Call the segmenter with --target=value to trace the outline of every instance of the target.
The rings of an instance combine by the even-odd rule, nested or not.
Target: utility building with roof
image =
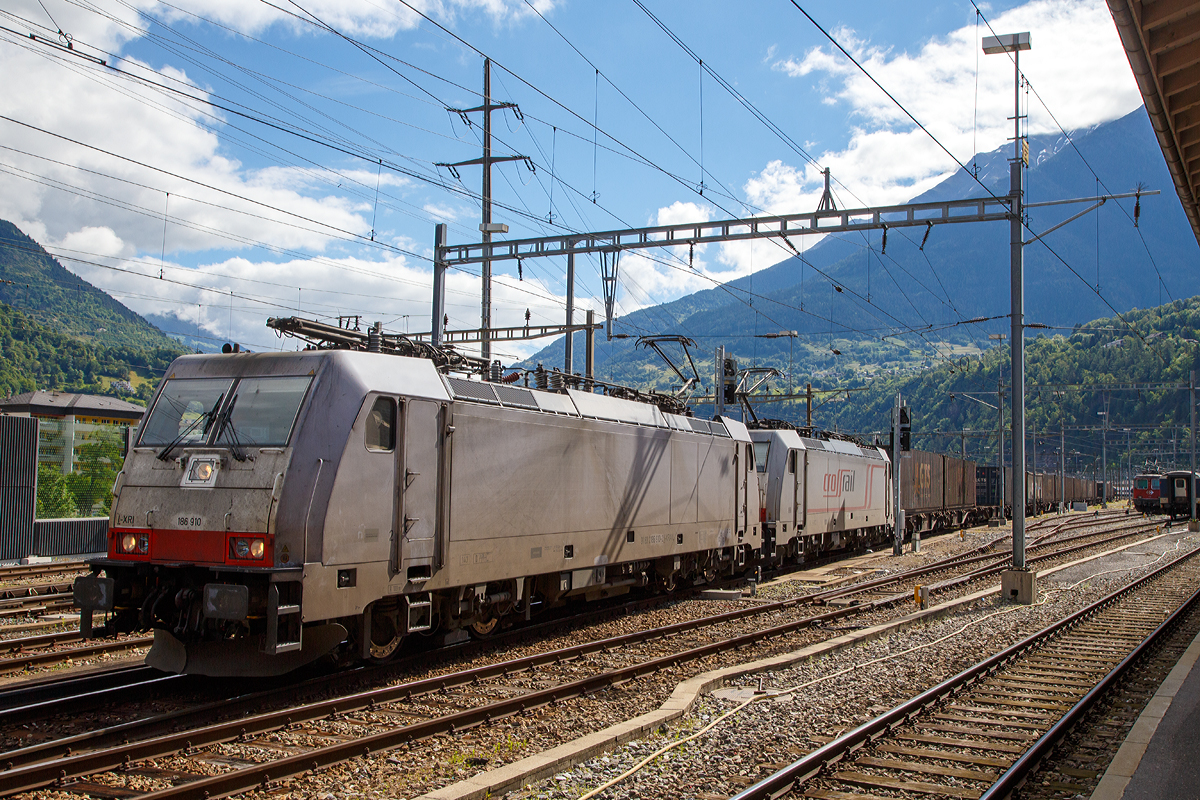
[[[71,474],[76,462],[76,449],[90,438],[103,430],[126,429],[139,423],[145,411],[142,406],[113,397],[50,391],[33,391],[0,400],[0,415],[32,417],[38,419],[38,464],[58,464],[63,474]]]

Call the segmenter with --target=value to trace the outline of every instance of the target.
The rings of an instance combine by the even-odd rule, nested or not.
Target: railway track
[[[1,794],[8,795],[56,786],[79,793],[118,790],[132,796],[131,779],[158,785],[152,797],[216,797],[232,794],[358,756],[443,733],[456,732],[614,686],[679,665],[750,648],[768,646],[821,624],[896,603],[908,595],[897,595],[892,598],[814,614],[810,604],[799,599],[768,604],[483,666],[264,712],[263,708],[286,696],[297,697],[296,687],[247,695],[14,750],[0,756],[7,769]],[[153,758],[156,766],[138,765]],[[217,714],[234,717],[217,722]],[[795,619],[797,608],[806,612]]]
[[[975,552],[982,550],[991,550],[1001,537],[969,552],[948,557],[906,572],[874,578],[829,590],[817,592],[808,597],[813,602],[824,604],[855,604],[899,597],[885,591],[890,587],[907,584],[906,598],[912,590],[912,581],[917,578],[933,579],[939,574],[959,572],[958,576],[949,576],[924,584],[931,594],[958,589],[972,582],[995,575],[1004,570],[1011,561],[1011,551]],[[1027,548],[1029,565],[1042,564],[1098,546],[1114,543],[1161,527],[1161,523],[1138,520],[1117,521],[1115,527],[1055,540],[1051,539],[1064,531],[1055,530],[1038,537]]]
[[[924,796],[990,800],[1009,796],[1066,733],[1125,674],[1200,603],[1200,559],[1196,550],[868,721],[739,793],[734,800],[761,800],[789,795],[832,800],[909,796],[912,792]]]
[[[44,564],[35,564],[0,567],[0,585],[16,580],[74,573],[83,573],[89,571],[88,565],[81,560],[61,561]]]
[[[72,591],[72,581],[61,581],[48,583],[19,585],[0,585],[0,601],[19,600],[30,598],[42,597],[50,595],[70,595]]]
[[[61,646],[83,642],[78,633],[66,632],[41,636],[0,639],[0,654],[16,653],[7,657],[0,657],[0,674],[8,673],[147,646],[152,642],[151,637],[126,637],[115,641],[103,640],[73,647]],[[867,599],[893,602],[901,598],[878,591],[922,576],[955,570],[974,563],[991,562],[973,573],[972,580],[990,576],[1007,557],[1002,553],[988,553],[1003,537],[998,537],[966,553],[948,557],[917,569],[803,597],[804,602],[827,603],[841,599],[845,604],[861,604],[865,600],[860,596],[869,590],[876,593]],[[70,607],[70,594],[35,594],[0,601],[0,615],[22,615]],[[1051,530],[1034,539],[1030,546],[1031,552],[1053,537],[1065,531],[1096,524],[1096,517],[1058,521]],[[933,588],[938,591],[959,586],[968,581],[961,579],[934,584]],[[1097,531],[1067,540],[1060,540],[1057,544],[1100,536],[1109,531]],[[1115,537],[1103,537],[1097,544],[1113,541]],[[1116,537],[1135,535],[1140,529]],[[31,588],[51,589],[53,585]],[[845,600],[858,595],[859,599]],[[86,694],[77,695],[83,700]]]
[[[0,653],[17,653],[0,658],[0,675],[36,667],[94,658],[101,655],[151,646],[154,639],[150,636],[125,636],[110,640],[84,640],[77,631],[0,640]]]

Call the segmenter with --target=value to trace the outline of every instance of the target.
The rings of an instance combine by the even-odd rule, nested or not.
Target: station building
[[[70,474],[74,469],[77,449],[100,432],[116,431],[125,442],[128,429],[139,423],[146,409],[142,406],[113,397],[50,391],[34,391],[0,399],[0,415],[31,417],[38,419],[37,464],[56,464],[64,474]]]

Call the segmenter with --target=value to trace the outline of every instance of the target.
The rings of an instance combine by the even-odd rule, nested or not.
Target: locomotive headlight
[[[239,560],[262,559],[265,554],[265,540],[260,538],[242,537],[230,540],[230,552],[232,557]]]
[[[131,533],[127,533],[121,537],[121,548],[124,553],[147,553],[149,548],[149,538],[148,534],[142,534],[138,535]]]
[[[217,467],[215,459],[207,459],[195,458],[191,462],[187,477],[187,482],[200,483],[207,482],[213,477]]]

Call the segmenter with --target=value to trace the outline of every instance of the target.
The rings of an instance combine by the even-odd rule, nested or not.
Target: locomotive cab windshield
[[[139,442],[140,446],[165,448],[158,457],[165,458],[174,447],[211,445],[238,448],[249,446],[283,446],[287,443],[299,409],[312,378],[308,376],[242,378],[236,382],[227,378],[198,378],[170,379],[165,382],[159,397],[144,426]]]

